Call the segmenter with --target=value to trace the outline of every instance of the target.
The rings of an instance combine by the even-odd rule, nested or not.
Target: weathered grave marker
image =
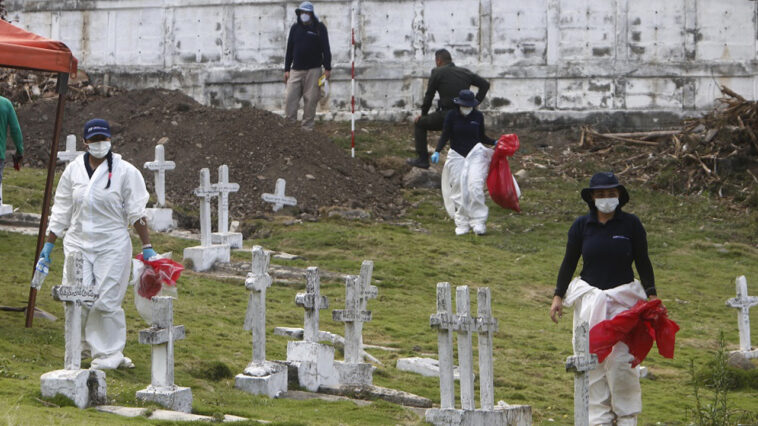
[[[72,161],[80,155],[84,154],[84,151],[76,151],[76,145],[77,139],[75,135],[71,134],[67,135],[65,145],[66,147],[64,151],[58,151],[57,156],[58,160],[63,161],[66,165]]]
[[[157,201],[155,207],[146,209],[149,226],[154,230],[159,232],[168,231],[174,227],[174,223],[172,215],[172,209],[165,207],[166,203],[165,192],[165,177],[166,171],[175,169],[175,162],[165,160],[165,149],[163,144],[159,144],[155,146],[155,157],[154,161],[145,162],[143,167],[154,172],[154,184]]]
[[[304,332],[304,341],[288,341],[287,352],[287,362],[295,366],[297,370],[299,385],[311,391],[317,391],[320,385],[338,385],[338,374],[334,368],[334,347],[318,343],[319,325],[319,310],[328,308],[328,299],[320,294],[320,284],[319,271],[317,267],[308,267],[306,274],[306,293],[297,293],[295,303],[305,309]]]
[[[284,365],[266,360],[266,290],[272,283],[271,277],[268,273],[270,255],[263,250],[261,246],[254,246],[252,250],[252,270],[248,275],[244,285],[250,291],[249,302],[245,318],[244,329],[252,331],[252,360],[243,373],[236,376],[235,381],[235,387],[252,394],[263,394],[275,398],[279,393],[287,391],[287,369]]]
[[[98,296],[92,283],[84,283],[84,260],[81,252],[70,252],[66,257],[66,262],[64,274],[64,285],[54,286],[52,292],[54,300],[65,302],[65,344],[64,369],[49,372],[41,375],[41,392],[44,397],[52,397],[59,393],[71,399],[78,408],[105,403],[106,397],[106,390],[105,373],[100,370],[81,370],[82,334],[82,304],[96,301]]]
[[[266,193],[262,194],[262,199],[267,202],[273,204],[273,211],[275,212],[281,209],[284,205],[293,206],[297,204],[297,200],[293,197],[289,196],[285,196],[286,181],[282,178],[278,178],[276,182],[274,194]]]
[[[574,372],[574,424],[577,426],[589,425],[589,372],[598,366],[597,354],[591,354],[589,350],[589,324],[583,321],[574,331],[574,348],[575,354],[567,358],[566,363],[566,371]]]
[[[219,168],[219,181],[214,185],[218,193],[218,221],[217,232],[211,234],[212,244],[227,244],[232,248],[242,248],[242,234],[238,232],[229,232],[229,193],[239,191],[239,184],[229,182],[229,170],[227,165],[221,165]]]
[[[738,325],[740,340],[740,348],[738,352],[747,358],[758,358],[758,349],[753,350],[751,343],[749,309],[753,306],[758,305],[758,296],[748,296],[747,281],[745,276],[739,276],[736,280],[736,297],[727,300],[726,305],[738,309]]]
[[[215,186],[210,184],[210,176],[209,169],[203,168],[200,172],[200,186],[193,191],[195,195],[202,198],[200,205],[200,213],[201,245],[192,247],[185,248],[183,253],[184,259],[188,259],[192,260],[192,268],[196,271],[205,271],[211,268],[215,262],[229,262],[230,258],[230,246],[225,244],[217,245],[212,245],[211,232],[211,198],[218,195],[218,191]]]

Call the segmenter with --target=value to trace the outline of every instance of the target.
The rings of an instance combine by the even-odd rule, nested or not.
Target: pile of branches
[[[10,69],[0,70],[0,95],[9,99],[16,105],[32,102],[38,99],[57,98],[57,73]],[[103,95],[109,96],[116,92],[115,88],[93,85],[86,74],[79,70],[76,77],[69,80],[66,100],[79,102],[86,101],[89,96]]]

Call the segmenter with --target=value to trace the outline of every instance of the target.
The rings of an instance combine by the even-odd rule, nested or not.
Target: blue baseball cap
[[[305,1],[300,4],[300,6],[296,9],[296,13],[305,12],[315,13],[314,12],[314,7],[312,3],[308,1]]]
[[[83,136],[86,141],[97,135],[102,135],[111,138],[111,131],[109,123],[106,120],[98,118],[88,120],[84,126]]]

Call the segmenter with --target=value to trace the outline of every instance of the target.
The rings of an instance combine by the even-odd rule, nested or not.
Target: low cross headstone
[[[741,276],[736,279],[736,297],[727,300],[726,305],[738,309],[738,326],[740,341],[740,348],[738,352],[742,353],[747,358],[758,358],[758,349],[753,350],[751,343],[749,309],[753,306],[758,305],[758,296],[748,296],[747,281],[745,276]]]
[[[57,156],[58,160],[63,161],[66,165],[72,161],[80,155],[84,153],[83,151],[76,151],[76,145],[77,139],[75,135],[71,134],[66,137],[65,145],[66,147],[64,151],[58,151]]]
[[[165,196],[165,175],[167,170],[172,170],[176,167],[174,161],[165,161],[165,149],[163,144],[158,144],[155,148],[155,161],[145,162],[143,167],[153,171],[154,173],[154,184],[157,201],[154,207],[145,209],[149,225],[154,231],[161,232],[167,231],[175,227],[173,217],[173,211],[169,208],[165,208],[166,201]]]
[[[0,216],[8,215],[13,213],[13,209],[12,205],[6,204],[3,203],[3,197],[2,184],[0,181]]]
[[[586,321],[578,325],[574,331],[574,348],[575,354],[567,358],[566,363],[566,371],[574,372],[574,424],[577,426],[589,425],[589,371],[595,369],[598,364],[597,354],[591,354],[589,350],[589,325]]]
[[[65,257],[64,284],[52,287],[52,293],[54,300],[65,302],[65,344],[64,369],[49,372],[41,375],[41,391],[43,396],[52,397],[58,394],[63,394],[74,402],[77,407],[84,408],[105,402],[106,396],[105,373],[99,370],[81,370],[82,334],[82,304],[95,302],[98,298],[94,285],[85,282],[84,269],[84,259],[81,252],[75,251],[70,253]]]
[[[272,280],[268,272],[270,256],[261,246],[254,246],[252,250],[252,267],[245,282],[245,286],[250,292],[249,301],[243,329],[252,331],[252,361],[242,374],[237,375],[235,379],[235,387],[253,394],[264,394],[275,398],[279,393],[287,391],[287,368],[281,364],[272,362],[266,360],[266,289],[271,286]]]
[[[308,267],[306,274],[306,292],[296,294],[295,303],[305,309],[303,341],[289,341],[287,349],[287,361],[296,367],[300,386],[312,391],[317,391],[320,385],[338,385],[338,374],[334,368],[334,347],[318,343],[319,327],[319,310],[328,308],[328,299],[320,293],[320,284],[319,271],[317,267]]]
[[[194,190],[194,194],[202,199],[200,203],[200,215],[201,241],[200,246],[191,247],[185,248],[183,254],[185,259],[190,259],[192,262],[192,268],[196,271],[205,271],[211,268],[215,262],[229,262],[230,258],[230,246],[226,244],[213,245],[211,235],[211,198],[218,195],[218,191],[215,186],[210,184],[210,173],[208,168],[203,168],[200,172],[200,186]]]
[[[173,298],[166,296],[154,296],[152,300],[154,311],[152,325],[149,329],[139,330],[139,343],[151,345],[151,384],[145,389],[136,392],[136,399],[154,402],[175,411],[191,412],[192,404],[192,393],[190,387],[179,387],[174,384],[174,341],[184,339],[185,335],[184,326],[173,326]]]
[[[232,248],[242,248],[242,234],[237,232],[229,232],[229,193],[239,191],[239,184],[229,182],[229,170],[227,165],[221,165],[219,168],[219,181],[214,185],[218,193],[218,221],[217,232],[212,233],[212,240],[213,244],[228,244]]]
[[[165,175],[167,171],[175,169],[175,163],[172,161],[165,161],[165,150],[164,145],[159,144],[155,146],[155,157],[154,161],[144,162],[144,168],[154,171],[155,183],[155,191],[157,199],[157,206],[162,207],[166,205],[165,192]]]
[[[478,305],[476,318],[471,315],[469,286],[457,286],[456,291],[456,315],[452,314],[451,291],[450,283],[437,283],[437,313],[430,316],[430,325],[437,330],[438,337],[441,407],[425,410],[425,421],[438,425],[467,425],[474,424],[531,426],[531,407],[524,405],[512,406],[501,402],[495,407],[493,389],[494,385],[492,353],[492,335],[497,329],[497,320],[491,316],[491,300],[489,288],[480,288],[477,293]],[[472,333],[477,333],[479,342],[480,386],[480,395],[481,407],[476,410],[474,401],[475,395],[474,382]],[[453,331],[457,332],[460,370],[461,409],[455,409],[455,389],[453,379]]]
[[[282,178],[278,178],[276,182],[274,194],[266,193],[262,194],[262,199],[267,202],[273,204],[273,211],[275,212],[281,209],[284,205],[293,206],[297,204],[297,200],[293,197],[289,196],[285,196],[286,181]]]
[[[366,311],[368,299],[376,298],[378,294],[377,288],[370,284],[373,267],[373,262],[367,260],[362,263],[360,277],[348,276],[346,280],[346,291],[345,310],[332,310],[333,320],[345,322],[345,344],[344,348],[345,358],[344,362],[336,362],[335,366],[339,372],[341,384],[372,385],[372,368],[370,364],[364,362],[363,355],[363,341],[362,337],[363,323],[372,320],[371,311]]]

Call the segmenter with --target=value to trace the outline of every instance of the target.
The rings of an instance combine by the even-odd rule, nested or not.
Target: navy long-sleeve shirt
[[[479,110],[474,110],[467,116],[463,116],[457,108],[448,112],[445,118],[442,133],[437,145],[436,152],[441,152],[449,139],[452,149],[462,156],[466,157],[473,147],[479,142],[486,144],[493,145],[495,140],[486,136],[485,131],[485,127],[483,114]]]
[[[298,16],[297,22],[292,25],[288,37],[285,60],[285,73],[291,69],[298,70],[305,70],[323,66],[325,70],[331,70],[331,55],[327,29],[325,25],[314,18],[311,25],[303,24]]]
[[[476,99],[480,102],[483,101],[491,85],[485,79],[465,68],[457,67],[453,62],[433,68],[427,87],[421,109],[422,115],[427,115],[431,107],[435,93],[439,93],[438,107],[440,110],[455,109],[456,105],[454,104],[453,99],[458,96],[460,91],[465,89],[469,90],[472,85],[477,87]]]
[[[648,254],[646,232],[639,218],[618,208],[612,219],[602,225],[597,219],[597,211],[593,209],[590,213],[576,219],[569,231],[565,255],[558,276],[555,295],[564,297],[577,266],[580,255],[583,260],[583,268],[579,277],[594,287],[604,290],[613,288],[633,281],[634,277],[631,265],[634,262],[643,287],[647,295],[656,295],[653,269]]]

